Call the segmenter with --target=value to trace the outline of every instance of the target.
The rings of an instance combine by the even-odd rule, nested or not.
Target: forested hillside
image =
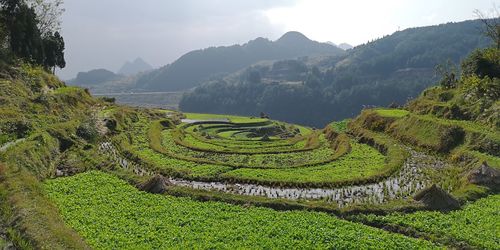
[[[246,115],[256,115],[263,112],[277,119],[320,127],[333,119],[341,119],[354,116],[365,106],[386,106],[393,103],[403,104],[409,99],[416,96],[424,89],[432,85],[436,81],[435,66],[441,63],[450,69],[450,64],[456,64],[474,49],[484,47],[491,44],[491,40],[482,35],[482,23],[477,20],[408,29],[357,47],[342,55],[323,58],[303,58],[291,61],[279,61],[272,64],[257,64],[237,73],[210,81],[184,96],[179,106],[183,111],[239,114]]]
[[[71,80],[67,81],[68,84],[80,86],[85,87],[93,86],[94,85],[98,85],[116,80],[118,80],[125,77],[118,75],[108,70],[104,69],[94,69],[96,70],[91,70],[87,72],[80,72],[78,73],[76,78]]]
[[[243,45],[236,45],[225,47],[213,47],[205,49],[192,51],[184,55],[174,62],[166,66],[139,77],[136,82],[136,88],[151,91],[171,91],[186,90],[198,86],[202,81],[206,80],[210,77],[217,75],[231,73],[249,66],[254,63],[264,60],[275,60],[317,55],[332,55],[344,53],[340,48],[326,44],[313,41],[298,32],[288,32],[279,39],[274,42],[264,38],[258,38]]]

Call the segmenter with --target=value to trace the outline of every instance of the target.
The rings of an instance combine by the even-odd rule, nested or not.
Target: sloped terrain
[[[0,136],[0,244],[12,244],[17,248],[95,248],[99,249],[135,247],[156,249],[176,247],[207,248],[261,248],[310,247],[408,249],[442,247],[451,248],[496,248],[499,239],[496,224],[499,219],[497,206],[499,157],[498,83],[496,49],[479,50],[478,60],[469,60],[460,80],[429,89],[402,108],[368,108],[351,120],[330,123],[324,129],[316,129],[273,120],[263,114],[259,117],[186,113],[168,110],[130,108],[92,97],[83,89],[67,86],[40,68],[25,66],[10,69],[3,74],[1,83]],[[494,66],[485,71],[473,65],[485,60]]]

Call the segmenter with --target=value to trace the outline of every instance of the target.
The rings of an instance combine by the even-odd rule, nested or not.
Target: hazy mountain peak
[[[135,75],[135,74],[153,69],[153,67],[142,59],[143,58],[137,57],[134,61],[130,62],[128,61],[122,66],[118,72],[120,74],[127,75],[127,76],[131,75]]]
[[[259,37],[253,40],[251,40],[246,44],[247,46],[250,45],[250,46],[258,44],[268,44],[272,42],[269,39],[261,37]]]
[[[352,49],[353,47],[353,46],[347,43],[342,43],[336,46],[344,50]]]
[[[301,33],[296,31],[289,31],[279,38],[276,42],[281,43],[287,43],[306,42],[310,42],[311,40]]]
[[[147,64],[141,57],[137,57],[133,62],[135,64],[139,63],[143,64]]]
[[[330,41],[328,41],[324,43],[337,47],[338,47],[338,45]]]

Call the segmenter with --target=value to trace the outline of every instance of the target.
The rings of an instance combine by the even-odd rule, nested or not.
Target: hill
[[[95,69],[87,72],[80,72],[78,73],[76,78],[68,81],[69,84],[80,86],[88,86],[97,85],[112,81],[117,80],[123,77],[105,69]]]
[[[129,76],[135,75],[139,73],[148,71],[153,70],[153,67],[142,59],[143,58],[136,58],[134,61],[130,62],[128,61],[119,69],[118,74]]]
[[[273,60],[295,58],[305,56],[322,55],[329,54],[333,55],[342,53],[342,50],[330,45],[313,41],[298,32],[288,32],[274,42],[264,38],[258,38],[242,45],[236,45],[225,47],[213,47],[205,49],[192,51],[182,56],[173,63],[143,75],[137,79],[137,87],[149,91],[174,91],[190,89],[199,85],[202,81],[219,74],[231,73],[246,67],[254,63],[265,60]]]
[[[222,76],[207,82],[182,98],[180,105],[181,110],[193,112],[207,112],[254,115],[264,112],[277,119],[320,127],[333,119],[342,119],[356,115],[365,106],[386,106],[392,103],[404,104],[409,98],[417,96],[422,90],[436,82],[434,69],[436,65],[444,63],[448,60],[456,64],[474,49],[486,46],[492,42],[481,34],[481,21],[476,20],[433,26],[407,29],[357,47],[337,56],[315,58],[311,57],[265,65],[257,64],[235,74]],[[278,72],[283,64],[302,66]],[[256,81],[249,80],[249,76],[260,80]]]
[[[401,109],[367,109],[350,121],[332,122],[321,130],[269,119],[265,113],[258,117],[187,113],[158,109],[137,109],[114,104],[108,99],[96,99],[83,89],[67,86],[42,68],[23,65],[2,71],[0,85],[0,181],[0,233],[0,247],[8,241],[18,248],[60,249],[113,248],[164,248],[184,246],[223,248],[237,247],[266,248],[292,247],[365,248],[376,245],[389,249],[414,248],[479,248],[492,249],[496,248],[499,198],[500,158],[500,65],[498,49],[489,48],[477,51],[463,61],[461,79],[454,78],[456,72],[445,72],[438,86],[428,89]],[[269,74],[294,84],[287,71],[302,72],[305,66],[291,60],[275,65]],[[257,74],[248,73],[249,85],[262,81]]]
[[[264,111],[257,117],[182,112],[156,108],[134,108],[115,104],[112,98],[94,98],[87,89],[67,85],[51,73],[53,55],[42,55],[40,62],[29,60],[39,52],[31,46],[38,31],[34,11],[24,2],[8,1],[1,4],[0,16],[8,32],[0,33],[0,40],[9,42],[0,47],[0,249],[241,249],[371,249],[498,249],[498,230],[500,198],[500,34],[494,32],[495,46],[475,50],[462,61],[460,70],[448,64],[437,67],[440,74],[435,86],[425,90],[416,98],[397,108],[367,108],[352,119],[329,123],[322,130],[271,119]],[[226,77],[227,81],[240,81],[247,91],[265,86],[288,86],[284,95],[296,96],[295,102],[300,102],[300,86],[319,91],[326,68],[346,66],[356,72],[349,60],[362,58],[342,55],[334,58],[321,57],[263,62]],[[296,49],[303,47],[301,34],[292,33],[281,41]],[[389,64],[371,73],[383,75],[398,67]],[[252,103],[252,95],[239,95],[243,102]],[[18,47],[27,48],[29,53],[19,53]],[[281,93],[266,90],[269,96]],[[305,76],[306,84],[300,82]]]

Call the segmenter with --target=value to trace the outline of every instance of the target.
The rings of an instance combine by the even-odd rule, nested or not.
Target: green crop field
[[[56,203],[66,223],[75,229],[95,249],[130,249],[202,248],[206,249],[217,248],[335,248],[352,249],[367,248],[402,249],[437,248],[433,244],[422,240],[414,239],[372,228],[363,225],[341,220],[323,213],[299,211],[279,212],[264,208],[247,208],[215,202],[198,202],[183,198],[155,195],[141,192],[118,178],[99,172],[90,172],[73,177],[47,181],[44,187],[49,197]]]
[[[365,222],[399,226],[402,228],[411,228],[421,232],[432,234],[439,238],[444,238],[458,243],[463,241],[472,246],[485,249],[500,249],[500,195],[493,195],[467,205],[461,210],[448,213],[425,211],[407,214],[402,214],[398,213],[385,216],[380,216],[370,215],[363,218]]]
[[[224,174],[225,177],[241,180],[262,182],[291,183],[304,185],[308,184],[339,183],[368,178],[381,172],[385,165],[385,157],[374,149],[363,144],[351,143],[352,149],[349,154],[329,163],[303,168],[266,169],[256,169],[244,168],[231,171]]]
[[[160,123],[148,121],[147,117],[142,117],[134,125],[134,129],[130,131],[132,140],[130,147],[138,157],[149,163],[157,169],[173,170],[190,179],[211,180],[227,180],[233,182],[276,184],[290,186],[336,186],[347,183],[362,183],[375,178],[379,179],[382,173],[387,176],[395,168],[387,164],[389,159],[374,148],[365,144],[350,140],[344,142],[349,148],[333,149],[331,143],[322,133],[310,134],[303,139],[295,137],[273,141],[245,141],[234,139],[224,147],[218,140],[231,141],[227,139],[218,139],[214,138],[201,140],[189,134],[200,134],[189,129],[194,126],[188,126],[184,130],[178,126],[174,128],[162,128]],[[280,152],[286,145],[294,145],[299,148],[291,147],[285,152]],[[178,134],[185,134],[181,142],[175,140]],[[201,125],[205,127],[217,126],[213,124]],[[314,145],[309,149],[306,144]],[[232,150],[242,150],[237,152]]]

